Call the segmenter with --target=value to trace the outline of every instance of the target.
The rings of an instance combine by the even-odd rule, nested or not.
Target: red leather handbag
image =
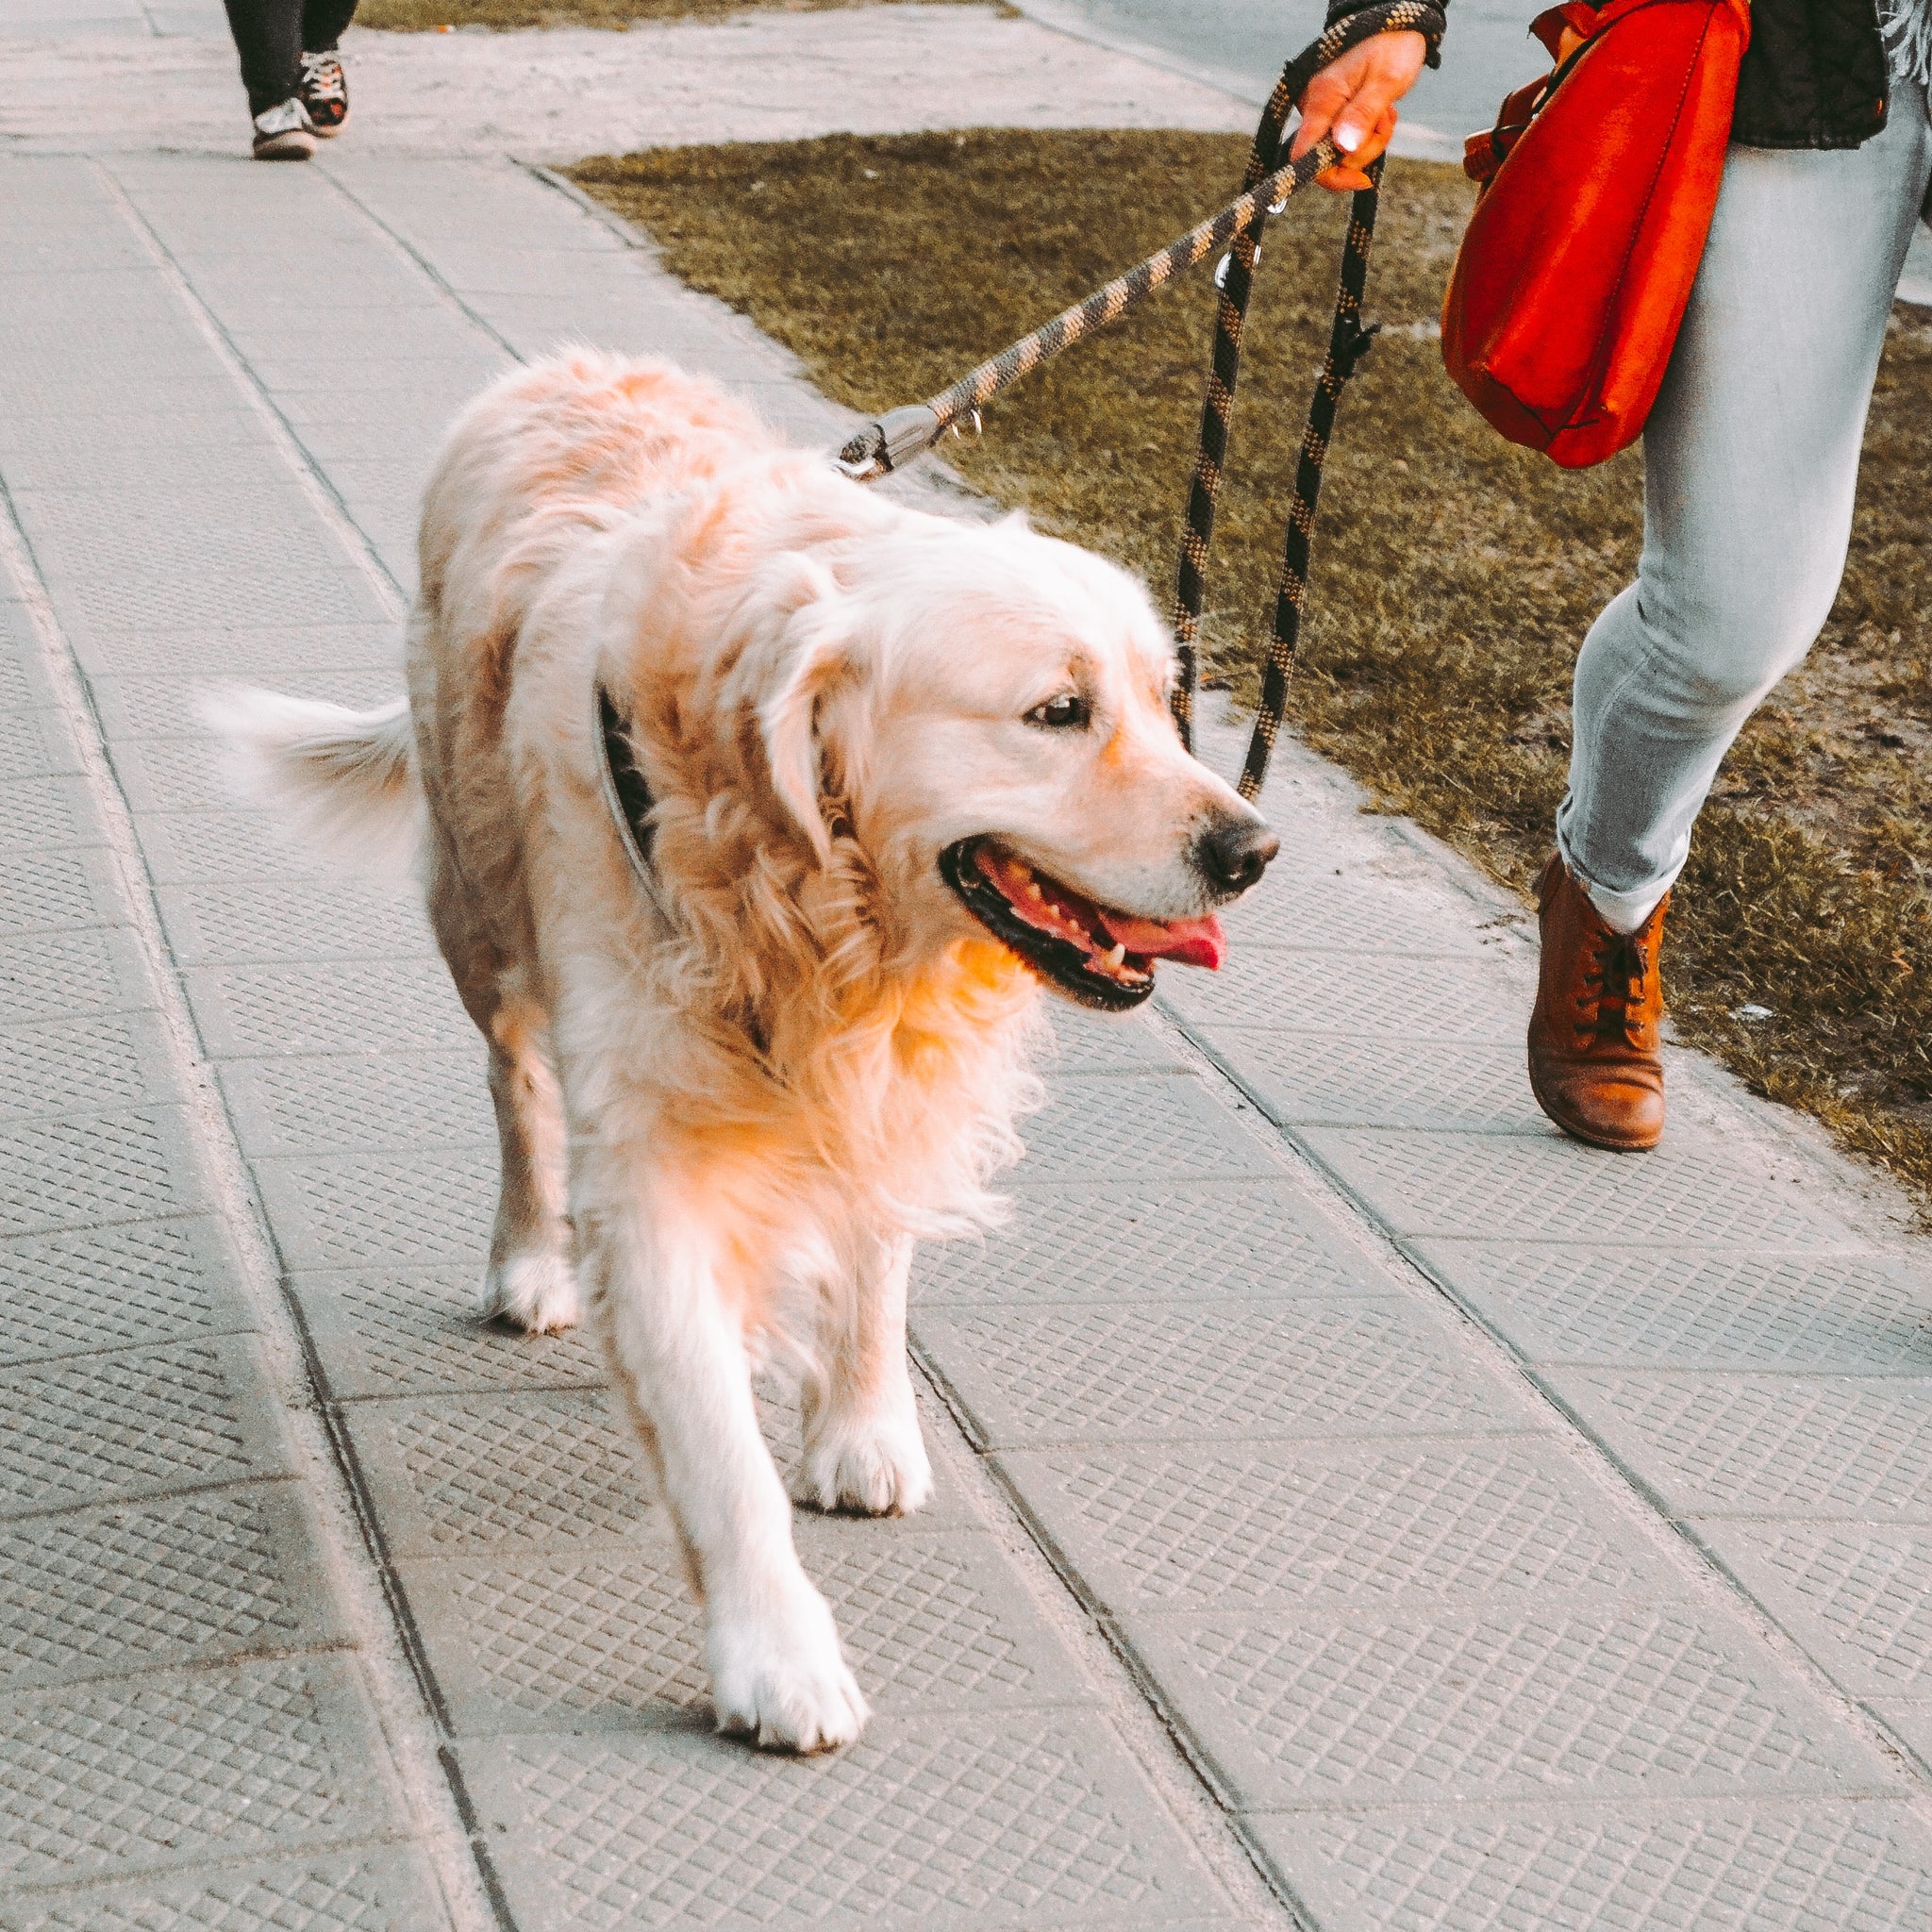
[[[1541,15],[1531,28],[1557,62],[1553,72],[1507,98],[1494,128],[1467,142],[1464,170],[1483,185],[1450,280],[1442,316],[1442,355],[1450,375],[1502,435],[1575,469],[1604,460],[1640,434],[1660,384],[1705,246],[1728,145],[1739,68],[1751,31],[1748,0],[1572,0]]]

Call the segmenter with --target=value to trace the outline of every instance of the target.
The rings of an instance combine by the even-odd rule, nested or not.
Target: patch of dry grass
[[[1446,381],[1430,332],[1470,193],[1456,169],[1401,161],[1390,169],[1368,307],[1390,326],[1349,391],[1328,471],[1292,722],[1307,741],[1354,772],[1388,809],[1408,813],[1519,889],[1547,853],[1568,755],[1570,679],[1577,642],[1601,606],[1632,574],[1641,530],[1639,456],[1573,475],[1494,437]],[[1874,408],[1847,583],[1819,648],[1746,731],[1702,821],[1672,918],[1666,976],[1678,1027],[1767,1093],[1811,1110],[1851,1146],[1932,1191],[1932,906],[1926,888],[1932,855],[1932,547],[1924,492],[1932,466],[1932,328],[1894,331]],[[584,163],[576,178],[656,236],[673,271],[736,307],[799,354],[827,393],[867,410],[920,398],[1216,206],[1238,183],[1245,143],[1216,135],[985,131],[681,149]],[[1100,340],[1060,358],[993,408],[984,443],[947,452],[974,484],[1140,571],[1168,597],[1210,324],[1205,267]],[[1208,661],[1240,692],[1254,689],[1306,394],[1327,326],[1342,208],[1324,198],[1293,207],[1267,236],[1209,592]],[[1746,1003],[1773,1009],[1767,1023],[1733,1017]]]
[[[812,11],[866,4],[873,0],[364,0],[357,14],[357,25],[382,31],[437,31],[445,26],[480,25],[494,30],[578,26],[621,30],[638,22],[691,19],[719,19],[750,11]]]

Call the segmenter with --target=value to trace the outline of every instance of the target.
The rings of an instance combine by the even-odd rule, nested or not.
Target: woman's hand
[[[1371,185],[1364,169],[1386,150],[1398,120],[1394,105],[1413,85],[1426,59],[1427,42],[1420,32],[1379,33],[1349,50],[1314,76],[1300,102],[1302,117],[1291,149],[1291,158],[1298,158],[1327,134],[1348,158],[1347,162],[1328,169],[1316,178],[1322,187],[1340,192],[1364,189]]]

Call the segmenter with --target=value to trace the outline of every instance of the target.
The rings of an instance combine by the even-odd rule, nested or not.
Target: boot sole
[[[1662,1128],[1648,1138],[1618,1138],[1565,1116],[1546,1093],[1533,1068],[1528,1074],[1533,1094],[1541,1109],[1564,1133],[1583,1143],[1611,1152],[1631,1153],[1653,1151],[1661,1141]]]

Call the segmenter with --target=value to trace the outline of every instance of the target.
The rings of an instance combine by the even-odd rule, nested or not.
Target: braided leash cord
[[[1179,274],[1227,244],[1251,226],[1258,230],[1272,203],[1275,208],[1341,158],[1331,143],[1324,142],[1295,163],[1263,175],[1224,208],[984,363],[924,403],[943,427],[984,405],[1051,357],[1116,320],[1129,308]]]
[[[1203,223],[922,403],[894,409],[850,439],[838,453],[839,465],[856,480],[873,481],[934,443],[950,425],[976,411],[1048,358],[1111,323],[1185,269],[1223,248],[1228,255],[1218,295],[1213,348],[1177,573],[1174,625],[1179,671],[1172,708],[1184,742],[1191,749],[1198,631],[1247,312],[1262,228],[1291,196],[1344,158],[1325,138],[1297,160],[1278,165],[1288,119],[1314,75],[1349,49],[1383,32],[1417,31],[1437,45],[1446,26],[1438,0],[1381,0],[1331,25],[1284,67],[1258,124],[1240,196]],[[1325,457],[1341,392],[1374,337],[1359,320],[1378,195],[1374,186],[1354,195],[1328,351],[1310,405],[1290,513],[1260,706],[1240,784],[1241,796],[1252,799],[1259,790],[1280,728],[1306,598],[1309,545]],[[1372,183],[1380,184],[1380,161],[1371,169]]]
[[[1368,171],[1373,186],[1353,195],[1340,289],[1327,352],[1311,398],[1285,532],[1282,566],[1277,584],[1271,641],[1264,663],[1259,705],[1237,790],[1244,799],[1253,800],[1261,789],[1285,713],[1289,686],[1306,606],[1310,541],[1320,497],[1324,468],[1341,391],[1373,341],[1377,328],[1361,323],[1361,305],[1377,208],[1381,163],[1378,159]]]
[[[838,453],[839,465],[856,480],[872,482],[934,443],[954,423],[971,415],[1056,354],[1112,322],[1181,272],[1231,242],[1246,225],[1255,225],[1342,157],[1324,140],[1299,159],[1273,171],[1211,217],[1002,351],[924,402],[894,409],[850,439]]]
[[[1373,337],[1360,326],[1360,308],[1377,203],[1376,186],[1354,194],[1330,346],[1313,395],[1290,516],[1285,558],[1261,700],[1240,789],[1250,799],[1258,792],[1280,725],[1305,600],[1308,548],[1323,467],[1340,392]],[[1173,708],[1184,741],[1191,747],[1199,625],[1205,602],[1207,567],[1226,453],[1244,329],[1263,222],[1257,219],[1237,232],[1218,292],[1214,341],[1176,575],[1174,627],[1179,670]],[[1382,32],[1419,31],[1435,45],[1444,30],[1444,15],[1432,0],[1385,0],[1331,25],[1318,40],[1286,64],[1263,111],[1247,165],[1244,186],[1261,175],[1280,151],[1288,118],[1315,74],[1350,48]],[[1380,183],[1379,162],[1371,178]]]

